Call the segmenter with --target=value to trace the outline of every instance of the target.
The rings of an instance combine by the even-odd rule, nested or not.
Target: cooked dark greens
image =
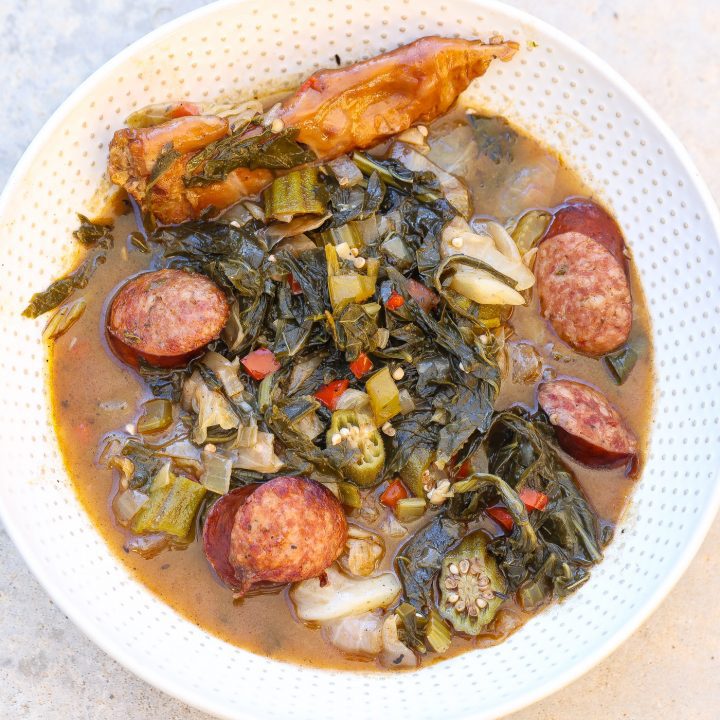
[[[602,208],[588,200],[563,199],[567,185],[557,158],[532,143],[503,118],[458,111],[428,128],[403,118],[428,100],[409,97],[407,109],[376,115],[383,102],[367,104],[368,81],[341,70],[312,77],[289,99],[263,112],[259,104],[171,103],[135,113],[131,128],[117,132],[110,149],[110,176],[131,193],[142,228],[122,227],[126,245],[113,250],[113,227],[84,218],[74,236],[89,252],[77,270],[34,297],[24,314],[34,317],[62,304],[45,331],[63,349],[101,321],[109,349],[142,380],[142,393],[105,407],[122,415],[122,429],[100,437],[93,427],[101,401],[78,426],[99,446],[98,463],[113,469],[112,513],[126,550],[148,557],[202,542],[203,556],[226,592],[215,613],[242,612],[243,624],[271,628],[273,637],[287,636],[286,620],[322,626],[322,638],[352,659],[375,658],[382,667],[414,667],[429,654],[442,655],[503,639],[540,608],[585,584],[614,531],[582,466],[637,471],[638,439],[600,388],[613,388],[599,360],[621,385],[637,363],[647,372],[637,332],[628,344],[632,311],[628,267],[620,231]],[[112,295],[103,305],[87,294],[63,304],[108,257]],[[466,63],[476,44],[432,38],[414,51]],[[267,617],[265,595],[288,585],[289,617]],[[606,267],[609,291],[585,270],[583,252]],[[84,365],[87,342],[62,367]],[[193,585],[193,604],[215,591]],[[169,570],[197,553],[184,553],[161,566]],[[569,377],[572,361],[592,383]],[[452,66],[435,61],[433,73],[447,75]],[[559,337],[549,343],[541,314]],[[556,300],[570,315],[545,312]],[[125,271],[112,267],[115,254],[124,258]],[[491,45],[493,58],[506,44]],[[592,285],[593,303],[583,300]]]

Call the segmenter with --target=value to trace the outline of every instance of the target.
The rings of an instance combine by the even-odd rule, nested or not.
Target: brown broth
[[[322,639],[321,631],[295,622],[285,590],[233,602],[230,593],[213,577],[197,539],[184,550],[165,551],[150,560],[124,549],[130,535],[114,521],[109,501],[116,489],[112,472],[95,461],[103,435],[135,421],[147,393],[134,371],[120,363],[107,348],[104,331],[107,300],[127,277],[145,269],[150,259],[124,240],[135,227],[131,216],[124,216],[115,223],[116,246],[84,294],[88,306],[82,318],[52,346],[50,384],[55,425],[66,466],[80,500],[112,551],[144,585],[193,623],[228,642],[267,657],[317,667],[371,671],[383,669],[375,662],[348,657]],[[649,320],[640,283],[633,267],[631,277],[635,311],[632,339],[644,349],[628,381],[620,388],[611,382],[603,364],[571,351],[553,335],[539,315],[536,298],[527,308],[518,308],[512,317],[513,339],[529,338],[557,374],[578,377],[597,386],[614,402],[645,447],[652,404],[653,378]],[[614,523],[621,516],[633,483],[621,470],[590,470],[564,457],[599,516]],[[520,162],[527,164],[558,163],[554,186],[545,192],[543,206],[551,207],[574,195],[591,195],[576,175],[554,156],[532,140],[521,135],[514,150]],[[473,640],[456,637],[446,657],[495,642],[519,627],[528,616],[509,606],[494,624],[496,636],[489,632]],[[507,200],[484,176],[482,184],[475,185],[475,207],[479,217],[505,214]],[[515,384],[507,377],[496,406],[501,409],[517,402],[535,406],[535,386]],[[397,547],[408,538],[388,542],[382,568],[390,571]],[[537,206],[538,202],[529,202],[525,207]]]

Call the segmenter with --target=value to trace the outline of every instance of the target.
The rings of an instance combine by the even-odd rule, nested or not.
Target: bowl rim
[[[539,690],[526,690],[488,712],[481,709],[456,720],[491,720],[522,709],[553,694],[582,676],[608,656],[630,637],[654,612],[686,571],[705,538],[720,508],[720,466],[715,471],[714,487],[709,501],[698,518],[682,553],[649,595],[628,618],[624,625],[570,668],[558,674]],[[256,720],[257,716],[248,714],[238,707],[229,715],[199,691],[195,692],[115,645],[90,623],[75,607],[72,596],[53,580],[43,576],[40,560],[36,560],[19,527],[5,507],[0,496],[0,518],[10,538],[35,577],[61,610],[85,636],[126,669],[159,690],[205,713],[230,720]],[[576,54],[620,91],[642,112],[671,148],[686,171],[708,215],[716,243],[720,246],[720,211],[688,152],[671,129],[640,93],[602,58],[563,31],[530,13],[497,0],[465,0],[477,6],[506,16],[512,20],[538,30]],[[39,155],[42,147],[90,89],[101,84],[120,65],[165,36],[197,19],[228,9],[241,9],[251,0],[217,0],[164,23],[126,47],[89,75],[54,111],[25,150],[10,175],[0,195],[0,218],[7,213],[13,196],[21,187],[21,179]],[[328,675],[345,675],[345,671],[316,669]],[[363,673],[365,678],[378,677],[377,674]]]

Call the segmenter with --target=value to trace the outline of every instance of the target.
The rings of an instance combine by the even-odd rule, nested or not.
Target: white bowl
[[[57,604],[104,650],[147,681],[197,707],[223,717],[312,720],[329,717],[493,718],[539,699],[587,671],[638,627],[674,584],[698,548],[720,503],[718,430],[720,298],[717,209],[682,147],[660,120],[619,76],[574,41],[530,16],[498,3],[466,0],[364,0],[360,2],[277,0],[270,2],[221,2],[193,12],[155,31],[117,56],[77,89],[48,122],[20,161],[0,201],[0,256],[3,260],[1,308],[3,330],[0,374],[6,378],[0,413],[4,470],[0,479],[0,514],[16,545]],[[64,271],[73,253],[70,233],[102,175],[111,134],[133,107],[174,98],[207,99],[234,88],[254,89],[293,82],[320,67],[333,65],[336,52],[345,61],[364,58],[429,33],[488,37],[497,32],[520,42],[522,50],[510,64],[494,64],[478,85],[489,110],[505,115],[562,153],[612,208],[626,234],[642,278],[653,322],[657,373],[656,411],[646,466],[625,521],[591,581],[567,601],[538,616],[500,647],[470,653],[411,674],[375,675],[321,671],[268,660],[222,642],[185,620],[135,581],[112,554],[79,505],[64,468],[49,417],[41,326],[19,317],[30,293]]]

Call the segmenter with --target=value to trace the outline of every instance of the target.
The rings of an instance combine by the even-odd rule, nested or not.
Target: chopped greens
[[[224,180],[231,172],[239,168],[258,169],[290,169],[314,160],[315,154],[295,141],[298,131],[292,128],[285,129],[278,133],[274,133],[269,129],[265,129],[257,134],[248,134],[246,126],[230,135],[212,143],[191,158],[187,164],[184,182],[187,187],[203,186]]]

